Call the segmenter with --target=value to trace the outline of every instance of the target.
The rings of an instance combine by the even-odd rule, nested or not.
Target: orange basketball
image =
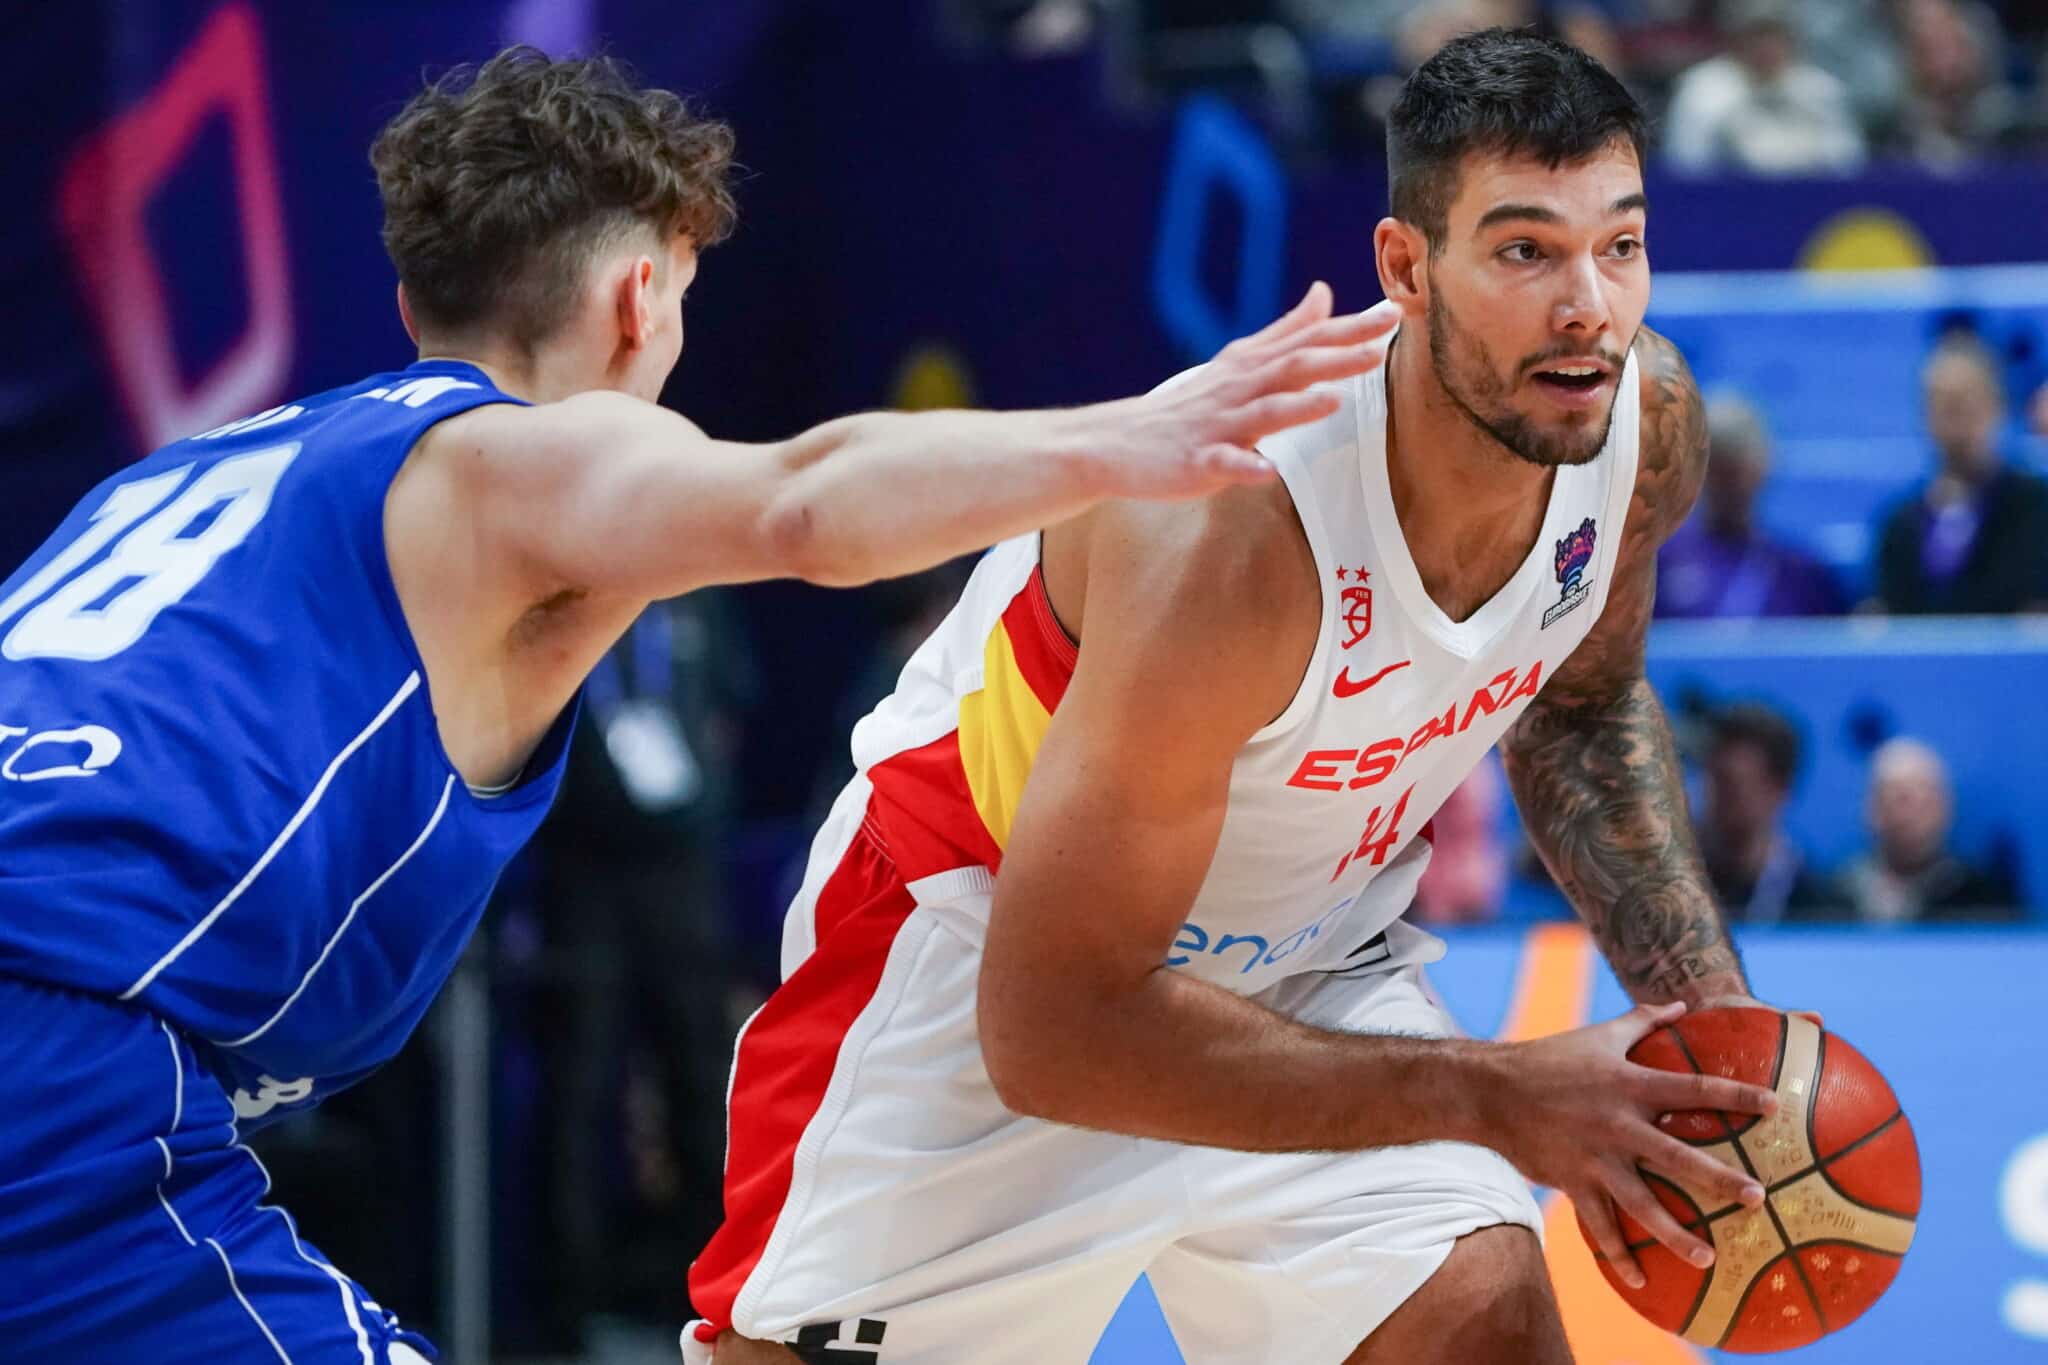
[[[1858,1318],[1889,1286],[1912,1239],[1921,1197],[1920,1167],[1913,1131],[1886,1081],[1857,1050],[1806,1019],[1744,1007],[1692,1013],[1642,1039],[1628,1055],[1644,1066],[1725,1076],[1775,1088],[1780,1108],[1770,1119],[1697,1110],[1673,1115],[1665,1130],[1750,1172],[1768,1193],[1761,1208],[1702,1199],[1653,1174],[1650,1187],[1682,1225],[1714,1246],[1716,1262],[1704,1271],[1679,1259],[1624,1212],[1619,1221],[1647,1281],[1640,1291],[1626,1286],[1594,1248],[1604,1276],[1648,1320],[1699,1345],[1737,1352],[1772,1352],[1806,1345]]]

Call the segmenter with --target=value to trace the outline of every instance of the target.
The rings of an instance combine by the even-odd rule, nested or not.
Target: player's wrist
[[[1442,1044],[1440,1092],[1445,1098],[1438,1124],[1442,1131],[1429,1136],[1435,1139],[1465,1142],[1497,1149],[1502,1126],[1514,1105],[1509,1098],[1514,1082],[1512,1055],[1515,1045],[1460,1040]]]
[[[1079,408],[1045,411],[1027,439],[1055,465],[1062,486],[1092,501],[1116,496],[1124,491],[1123,466],[1129,444],[1127,428],[1134,415],[1128,400],[1117,400]]]

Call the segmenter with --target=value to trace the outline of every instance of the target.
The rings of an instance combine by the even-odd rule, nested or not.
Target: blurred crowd
[[[1643,97],[1657,116],[1661,156],[1681,171],[1797,175],[1848,173],[1876,158],[1948,169],[2048,145],[2048,7],[2035,0],[955,0],[970,21],[1027,53],[1078,49],[1103,32],[1122,40],[1146,79],[1155,84],[1258,84],[1281,105],[1314,107],[1302,131],[1327,142],[1374,148],[1400,80],[1453,36],[1492,25],[1538,27],[1594,53]]]
[[[1675,718],[1690,772],[1694,833],[1716,895],[1729,921],[1737,925],[1858,924],[1881,926],[2018,922],[2028,917],[2007,854],[1976,860],[1955,847],[1956,798],[1948,764],[1931,745],[1910,736],[1892,736],[1869,753],[1862,803],[1863,848],[1834,869],[1818,867],[1787,829],[1785,816],[1801,771],[1803,740],[1793,719],[1767,704],[1742,700]],[[1497,922],[1518,902],[1550,917],[1566,913],[1561,899],[1515,897],[1513,882],[1544,884],[1547,876],[1529,848],[1516,846],[1502,829],[1505,781],[1491,759],[1464,783],[1434,818],[1434,852],[1410,917],[1432,927]]]
[[[1657,614],[1669,618],[1743,618],[1842,614],[1957,615],[2032,613],[2048,610],[2048,480],[2028,469],[2019,449],[2030,437],[2048,436],[2048,384],[2023,405],[2011,401],[2008,367],[1994,350],[1966,327],[1938,339],[1919,376],[1929,466],[1923,479],[1903,491],[1872,527],[1868,593],[1857,601],[1805,544],[1761,522],[1757,507],[1771,477],[1773,440],[1758,408],[1738,393],[1717,392],[1708,399],[1709,467],[1695,516],[1667,543],[1659,568]]]

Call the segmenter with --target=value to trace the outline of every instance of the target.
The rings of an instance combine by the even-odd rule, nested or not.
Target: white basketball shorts
[[[1434,1273],[1460,1236],[1494,1224],[1542,1225],[1529,1186],[1502,1156],[1481,1147],[1445,1142],[1339,1154],[1255,1155],[1100,1133],[1017,1116],[999,1102],[984,1071],[974,1024],[979,945],[957,906],[918,904],[868,830],[842,830],[836,867],[806,884],[817,945],[741,1035],[731,1087],[725,1223],[691,1272],[693,1300],[709,1320],[684,1331],[685,1359],[706,1363],[718,1328],[794,1345],[807,1360],[906,1365],[1083,1365],[1132,1283],[1146,1274],[1185,1357],[1202,1365],[1336,1365]],[[1330,1029],[1443,1037],[1457,1033],[1415,959],[1438,948],[1432,937],[1398,923],[1389,933],[1390,957],[1366,972],[1291,977],[1255,998],[1278,1011]],[[1205,1077],[1191,1068],[1183,1083],[1199,1092]]]

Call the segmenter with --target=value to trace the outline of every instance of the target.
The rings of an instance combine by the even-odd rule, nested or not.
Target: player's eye
[[[1611,249],[1614,255],[1623,259],[1630,259],[1642,253],[1645,245],[1638,239],[1631,237],[1625,237],[1617,240],[1613,245]]]
[[[1541,258],[1541,250],[1532,242],[1524,240],[1510,243],[1498,253],[1502,258],[1513,263],[1531,263]]]

